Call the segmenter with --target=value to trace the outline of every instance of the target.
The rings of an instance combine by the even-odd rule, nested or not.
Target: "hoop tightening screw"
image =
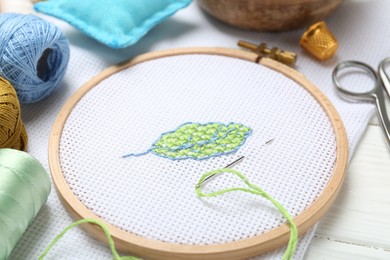
[[[289,66],[293,66],[295,63],[297,58],[297,54],[293,52],[281,50],[280,48],[275,47],[271,49],[267,48],[267,46],[264,42],[259,45],[240,40],[237,45],[243,48],[248,49],[264,57],[270,58],[277,61]]]

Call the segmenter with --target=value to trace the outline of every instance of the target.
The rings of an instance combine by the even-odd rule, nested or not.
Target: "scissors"
[[[390,135],[389,131],[390,127],[390,120],[387,113],[385,105],[385,100],[383,92],[383,86],[390,98],[390,80],[388,75],[386,74],[385,69],[386,64],[390,62],[390,57],[381,61],[378,67],[378,73],[371,67],[368,64],[357,61],[345,61],[337,65],[333,71],[332,78],[337,90],[339,95],[343,98],[349,100],[374,101],[377,109],[378,118],[389,148],[390,150]],[[375,83],[372,88],[368,91],[364,92],[356,92],[345,89],[342,85],[339,80],[339,72],[346,68],[357,68],[361,69],[370,75],[375,79]]]

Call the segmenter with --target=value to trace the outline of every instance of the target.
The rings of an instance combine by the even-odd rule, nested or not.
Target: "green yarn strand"
[[[285,252],[282,259],[285,260],[290,260],[294,254],[297,245],[298,239],[298,231],[295,223],[292,217],[284,207],[280,203],[259,187],[249,182],[247,178],[242,174],[236,170],[229,168],[224,168],[209,172],[201,176],[201,177],[196,187],[195,191],[198,197],[215,197],[227,193],[235,191],[240,191],[253,194],[262,196],[268,200],[278,209],[287,221],[289,225],[290,229],[290,238]],[[216,174],[224,173],[224,172],[233,174],[240,178],[249,188],[245,188],[237,187],[224,189],[216,191],[209,193],[204,193],[201,189],[202,184],[205,179]]]
[[[112,252],[114,260],[140,260],[140,258],[135,257],[131,256],[127,256],[121,257],[118,253],[115,248],[114,242],[112,238],[106,225],[100,221],[94,219],[90,219],[86,218],[87,219],[82,219],[73,223],[67,227],[58,235],[56,237],[47,247],[38,258],[39,260],[43,260],[44,258],[55,244],[61,239],[63,235],[73,228],[81,224],[86,223],[92,223],[99,226],[103,231],[107,238],[109,246]]]
[[[259,187],[249,182],[249,180],[242,174],[236,170],[229,168],[224,168],[209,172],[201,176],[200,180],[196,186],[195,192],[198,197],[215,197],[229,192],[240,191],[261,196],[270,201],[278,209],[288,222],[290,229],[290,236],[288,245],[282,259],[285,260],[290,260],[294,254],[298,240],[298,231],[292,216],[288,212],[280,203]],[[81,224],[86,223],[92,223],[99,226],[103,231],[107,238],[110,249],[111,249],[114,260],[140,260],[140,258],[129,256],[125,256],[121,257],[116,250],[113,239],[111,236],[107,227],[103,222],[95,219],[90,219],[82,219],[73,223],[67,227],[58,235],[54,239],[41,254],[38,259],[42,260],[54,246],[68,231]],[[239,187],[228,188],[208,193],[204,193],[201,189],[202,183],[210,176],[222,173],[224,172],[233,174],[240,178],[249,188]]]

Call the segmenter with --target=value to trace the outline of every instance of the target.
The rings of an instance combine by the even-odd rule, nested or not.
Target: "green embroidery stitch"
[[[178,127],[176,130],[164,133],[158,140],[154,142],[151,148],[144,153],[123,155],[123,157],[138,156],[144,155],[151,152],[159,156],[175,160],[188,158],[201,160],[216,156],[225,155],[237,151],[245,142],[247,138],[252,132],[251,128],[248,127],[241,124],[233,123],[225,124],[214,122],[205,124],[195,123],[186,123]]]

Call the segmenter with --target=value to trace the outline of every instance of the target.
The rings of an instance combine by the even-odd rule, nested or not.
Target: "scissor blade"
[[[381,61],[381,62],[379,65],[378,71],[383,85],[386,91],[388,96],[390,97],[390,80],[388,75],[385,70],[385,66],[389,63],[390,63],[390,57]]]

